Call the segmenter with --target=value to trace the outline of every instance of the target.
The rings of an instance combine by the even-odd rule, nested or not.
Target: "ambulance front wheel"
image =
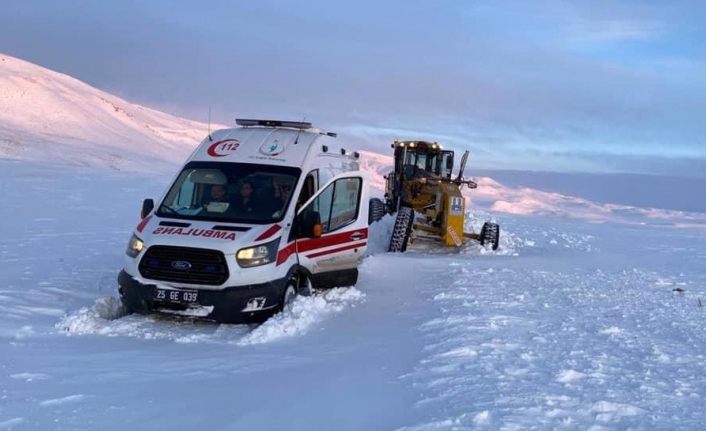
[[[121,307],[120,314],[124,316],[129,315],[134,313],[135,311],[128,303],[122,286],[119,286],[118,289],[119,296],[121,304]]]
[[[293,274],[288,280],[284,290],[281,306],[281,310],[289,309],[297,296],[311,296],[313,293],[313,289],[309,278],[303,274]]]

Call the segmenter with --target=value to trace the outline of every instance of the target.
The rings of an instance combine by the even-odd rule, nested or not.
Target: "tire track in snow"
[[[423,294],[439,309],[438,315],[420,325],[419,330],[426,341],[425,356],[408,378],[425,393],[416,408],[428,412],[427,421],[404,428],[408,430],[485,428],[492,429],[538,429],[606,427],[658,427],[694,429],[706,421],[706,413],[701,406],[706,388],[703,376],[694,373],[694,369],[703,369],[706,336],[698,323],[697,308],[684,309],[679,300],[665,305],[664,277],[642,270],[617,271],[612,273],[575,271],[564,273],[526,269],[495,269],[477,261],[449,260],[454,282],[428,284]],[[680,414],[677,423],[672,415],[676,410]]]

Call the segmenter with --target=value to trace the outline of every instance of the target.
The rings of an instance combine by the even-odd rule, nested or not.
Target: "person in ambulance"
[[[337,286],[353,286],[357,281],[357,265],[367,245],[369,204],[366,173],[359,171],[358,153],[349,153],[333,141],[334,135],[314,128],[308,123],[238,120],[240,128],[220,130],[207,137],[190,157],[157,206],[148,198],[143,204],[142,219],[135,229],[128,244],[124,267],[118,277],[120,298],[128,312],[148,313],[157,312],[209,319],[221,322],[245,323],[262,321],[291,303],[294,297]]]

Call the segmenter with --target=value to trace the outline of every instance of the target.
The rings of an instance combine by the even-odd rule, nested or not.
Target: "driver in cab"
[[[209,212],[223,212],[227,210],[229,206],[227,199],[227,195],[226,190],[224,185],[218,184],[213,184],[210,188],[209,195],[210,193],[210,198],[206,204],[204,204],[204,208]]]

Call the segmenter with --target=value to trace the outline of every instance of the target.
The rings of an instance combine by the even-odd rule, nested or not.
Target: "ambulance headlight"
[[[133,258],[137,257],[144,247],[144,242],[134,234],[133,234],[129,241],[128,246],[126,252],[127,255]]]
[[[242,268],[247,268],[259,266],[271,263],[275,261],[280,240],[278,237],[277,239],[268,243],[252,247],[241,249],[237,252],[236,257],[237,262]]]

